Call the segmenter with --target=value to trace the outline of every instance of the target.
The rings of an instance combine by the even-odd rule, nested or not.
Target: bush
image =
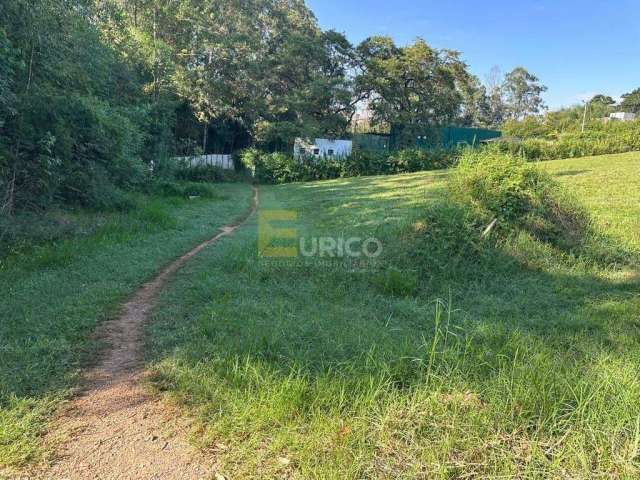
[[[427,170],[433,170],[449,168],[455,164],[459,155],[459,150],[453,149],[436,149],[432,150],[414,149],[407,149],[393,153],[389,158],[392,173],[409,172],[413,172]]]
[[[455,164],[459,150],[445,150],[427,151],[416,149],[409,149],[396,152],[390,155],[375,152],[361,151],[355,151],[351,156],[341,159],[308,157],[297,160],[291,156],[280,153],[266,153],[252,148],[244,151],[240,156],[242,168],[251,173],[258,182],[273,184],[301,181],[308,181],[370,175],[382,175],[445,168]]]
[[[237,170],[244,170],[255,176],[256,165],[260,162],[260,158],[264,153],[254,148],[247,148],[240,153],[238,157],[239,161],[237,165]]]
[[[23,211],[12,216],[0,215],[0,259],[7,255],[11,250],[17,250],[28,245],[56,241],[68,235],[84,232],[84,225],[80,225],[73,221],[71,216],[50,215],[27,211]]]
[[[216,166],[208,165],[199,165],[193,167],[181,166],[176,169],[174,173],[176,179],[179,180],[193,182],[207,182],[216,183],[234,181],[238,178],[235,171],[227,170]]]
[[[559,186],[549,175],[520,158],[495,152],[475,152],[469,151],[463,155],[457,168],[452,174],[449,185],[450,197],[460,204],[468,206],[473,212],[485,221],[496,219],[499,227],[504,230],[525,229],[546,241],[554,241],[577,236],[587,228],[588,216],[585,210],[577,206],[577,203],[564,194]]]
[[[355,150],[352,155],[344,160],[344,176],[350,177],[355,176],[376,175],[389,174],[391,171],[388,161],[389,157],[387,154],[357,150]]]
[[[95,184],[91,193],[91,201],[88,205],[93,209],[101,211],[119,211],[124,212],[132,210],[136,208],[136,202],[131,193],[125,191],[109,184],[107,184],[100,186]]]
[[[406,233],[409,245],[407,265],[417,267],[433,277],[462,275],[466,278],[481,273],[486,265],[509,265],[503,261],[502,247],[523,235],[534,240],[548,244],[564,252],[585,252],[591,235],[589,214],[573,198],[562,190],[551,177],[523,159],[496,152],[467,150],[462,156],[458,166],[451,174],[445,200],[430,205]]]
[[[522,218],[532,209],[542,193],[547,189],[551,182],[550,177],[534,166],[516,157],[495,152],[478,152],[468,151],[461,159],[458,166],[452,173],[449,184],[450,195],[459,203],[469,205],[485,217],[496,217],[510,223]]]
[[[509,120],[503,125],[502,130],[503,134],[507,136],[511,136],[520,138],[547,137],[553,134],[553,129],[548,125],[541,118],[530,116],[521,121]]]
[[[488,151],[468,151],[462,157],[449,182],[449,196],[452,201],[468,210],[485,225],[496,219],[496,229],[506,235],[523,230],[541,240],[563,248],[572,248],[579,245],[589,230],[589,216],[585,209],[566,193],[561,188],[550,176],[525,160],[511,155]]]
[[[181,197],[185,198],[192,197],[213,198],[217,198],[218,194],[213,186],[207,183],[189,182],[180,182],[163,180],[165,181],[157,181],[152,184],[149,189],[149,193],[166,197]]]
[[[19,138],[20,149],[12,149],[12,155],[5,158],[6,164],[0,158],[0,177],[6,178],[15,175],[15,205],[18,209],[31,207],[44,208],[54,201],[98,208],[110,207],[115,197],[122,197],[118,189],[129,190],[145,182],[145,167],[139,156],[142,145],[142,137],[139,131],[120,110],[98,100],[86,97],[35,94],[23,100],[21,107],[21,124],[14,122],[6,125],[3,133],[6,139]]]
[[[216,198],[219,196],[217,192],[213,186],[209,184],[205,183],[189,182],[185,182],[183,185],[184,196],[189,197]]]
[[[297,181],[301,180],[301,164],[295,160],[292,156],[286,155],[282,153],[265,154],[260,156],[258,161],[255,166],[255,177],[258,182],[265,183],[284,183]]]
[[[550,160],[620,153],[640,150],[640,121],[603,123],[599,121],[590,123],[584,134],[578,128],[559,133],[541,125],[541,120],[525,122],[511,122],[508,130],[521,139],[508,139],[497,142],[491,148],[501,152],[519,156],[531,161],[542,160]],[[530,128],[532,123],[541,126],[538,130]]]

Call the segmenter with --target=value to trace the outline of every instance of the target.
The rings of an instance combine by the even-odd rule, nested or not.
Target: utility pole
[[[584,109],[582,125],[582,132],[584,135],[585,130],[586,118],[587,114],[588,102],[587,101],[583,101],[584,105]]]

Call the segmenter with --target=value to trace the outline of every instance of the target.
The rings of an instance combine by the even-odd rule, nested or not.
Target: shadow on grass
[[[554,173],[554,176],[560,176],[558,177],[567,176],[575,176],[591,172],[593,170],[588,170],[584,169],[586,170],[570,170],[562,171]]]
[[[203,425],[199,439],[204,445],[239,445],[229,450],[233,465],[267,464],[254,455],[263,445],[272,445],[278,458],[282,450],[302,464],[318,466],[315,446],[331,444],[342,424],[354,429],[345,458],[362,458],[363,465],[355,479],[374,465],[392,465],[396,456],[411,451],[441,451],[443,460],[466,458],[472,465],[491,456],[486,444],[504,448],[499,461],[508,463],[511,437],[532,444],[539,438],[559,446],[574,429],[578,438],[586,431],[617,431],[618,425],[635,424],[638,389],[633,383],[640,366],[638,322],[640,278],[633,268],[606,268],[594,261],[582,261],[540,242],[517,244],[491,250],[483,261],[466,261],[457,269],[432,270],[402,233],[442,193],[443,183],[423,174],[392,179],[378,177],[268,188],[262,191],[263,209],[297,209],[301,231],[327,235],[381,236],[385,250],[377,262],[361,271],[322,261],[290,265],[257,256],[256,227],[238,231],[234,241],[204,252],[198,263],[180,273],[155,312],[149,327],[148,359],[154,373],[153,384],[196,408]],[[389,293],[376,278],[389,267],[398,269],[400,279],[416,276],[418,288]],[[379,442],[392,437],[411,439],[385,457],[378,449]],[[322,465],[340,462],[342,449],[323,454]],[[581,441],[587,450],[596,452],[599,441]],[[446,301],[439,321],[434,314],[440,298]],[[456,439],[450,455],[440,439]],[[547,465],[550,460],[548,454],[538,457],[536,466]],[[403,419],[404,424],[383,423],[388,419]]]
[[[338,265],[274,266],[255,256],[255,240],[247,233],[237,250],[210,254],[180,279],[164,301],[151,328],[151,361],[158,362],[169,357],[187,369],[212,360],[219,375],[226,377],[230,366],[241,359],[258,362],[286,378],[293,369],[311,378],[329,374],[341,376],[360,370],[399,369],[393,376],[407,376],[398,383],[405,386],[425,365],[413,359],[425,355],[424,347],[434,336],[434,299],[451,299],[452,321],[459,337],[472,342],[472,358],[485,365],[473,374],[481,381],[494,375],[500,355],[513,356],[523,344],[535,344],[546,355],[573,363],[577,357],[585,359],[596,352],[605,352],[624,359],[627,342],[640,346],[640,337],[636,333],[640,277],[619,272],[603,272],[563,264],[552,270],[527,268],[505,252],[493,251],[489,262],[450,273],[420,271],[420,288],[416,295],[401,297],[382,292],[373,280],[376,271],[353,272]],[[565,356],[568,348],[576,355]],[[522,339],[514,344],[514,334]]]
[[[273,368],[285,374],[292,365],[316,373],[339,370],[341,365],[370,361],[372,350],[386,359],[414,356],[434,333],[433,299],[451,297],[455,320],[461,331],[480,342],[477,349],[496,348],[515,331],[539,340],[552,353],[562,353],[577,334],[587,350],[599,348],[621,353],[611,332],[626,328],[633,329],[640,278],[624,271],[604,268],[597,258],[574,259],[536,242],[542,250],[529,259],[527,250],[519,254],[495,247],[482,262],[471,259],[454,271],[430,269],[429,261],[415,257],[413,246],[406,243],[400,232],[425,206],[441,197],[447,172],[429,172],[388,177],[371,177],[271,187],[265,194],[265,208],[296,208],[309,230],[327,234],[381,235],[386,251],[371,271],[357,272],[324,262],[302,268],[263,263],[256,255],[254,232],[242,232],[236,249],[212,254],[190,272],[176,285],[152,329],[153,360],[176,354],[189,365],[218,354],[228,358],[256,357],[273,364]],[[416,296],[398,297],[382,291],[374,280],[378,271],[392,266],[420,277]],[[620,250],[618,258],[635,258],[636,253]],[[607,316],[617,314],[614,322]],[[627,338],[635,337],[631,330]]]

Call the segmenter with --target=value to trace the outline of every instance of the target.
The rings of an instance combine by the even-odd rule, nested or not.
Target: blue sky
[[[617,97],[640,86],[640,0],[495,0],[438,0],[368,0],[306,0],[323,28],[344,32],[354,44],[371,35],[389,35],[399,44],[405,44],[420,36],[434,47],[460,50],[473,73],[483,80],[493,65],[498,65],[504,73],[521,64],[538,76],[549,89],[544,96],[551,109],[573,104],[595,93],[602,93]]]

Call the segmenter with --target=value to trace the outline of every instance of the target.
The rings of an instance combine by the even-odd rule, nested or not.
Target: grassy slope
[[[189,201],[178,199],[144,198],[144,206],[130,213],[98,216],[99,228],[87,235],[36,247],[28,252],[5,258],[0,271],[0,466],[24,463],[38,450],[38,436],[47,420],[47,416],[68,393],[77,380],[80,366],[88,360],[96,345],[88,338],[97,323],[114,315],[123,299],[162,266],[200,241],[210,237],[222,225],[231,221],[249,206],[251,193],[248,185],[220,185],[218,199]],[[90,228],[90,216],[83,214],[80,221]]]
[[[319,262],[294,267],[256,256],[256,222],[202,255],[201,261],[180,272],[149,327],[149,349],[156,374],[155,383],[196,412],[203,426],[195,439],[218,452],[223,472],[232,478],[277,477],[286,472],[305,478],[388,478],[502,474],[529,477],[609,475],[637,477],[640,439],[640,352],[638,274],[630,268],[613,268],[566,260],[540,246],[534,246],[532,268],[525,269],[508,257],[480,281],[452,278],[435,285],[423,278],[418,295],[407,298],[393,297],[380,288],[376,264],[363,273]],[[393,262],[393,252],[405,248],[398,230],[439,194],[444,174],[433,172],[269,187],[262,189],[262,209],[294,209],[300,214],[296,226],[303,235],[375,235],[383,240],[385,250],[378,266]],[[640,154],[628,154],[551,162],[542,165],[576,191],[596,216],[597,224],[630,252],[640,251]]]

